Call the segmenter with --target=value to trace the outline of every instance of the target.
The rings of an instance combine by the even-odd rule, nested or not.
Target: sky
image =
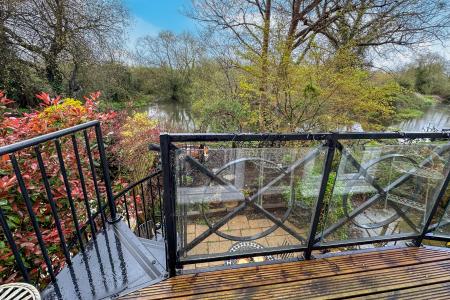
[[[129,38],[128,49],[133,49],[138,38],[147,35],[155,36],[162,30],[169,30],[178,33],[185,31],[195,31],[197,27],[196,22],[183,14],[183,9],[189,6],[191,0],[124,0],[125,4],[128,8],[132,17],[132,23],[128,34]],[[411,61],[413,57],[417,55],[406,51],[402,54],[396,53],[395,59],[391,58],[387,60],[380,60],[376,65],[392,67],[405,64]],[[443,45],[437,44],[420,49],[419,52],[436,52],[450,60],[450,50],[449,52],[450,40]]]
[[[188,31],[195,30],[196,26],[194,21],[187,17],[182,13],[184,7],[188,6],[191,2],[188,0],[125,0],[124,2],[127,6],[133,19],[129,33],[130,46],[134,45],[135,41],[140,37],[147,35],[157,35],[160,30],[170,30],[177,33]]]

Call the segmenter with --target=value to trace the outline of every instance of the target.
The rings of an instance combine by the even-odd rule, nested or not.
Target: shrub
[[[104,132],[109,132],[115,128],[118,115],[114,112],[99,112],[97,108],[99,93],[93,93],[83,101],[72,99],[51,98],[48,94],[42,93],[36,96],[41,100],[41,109],[28,113],[20,114],[16,111],[8,114],[7,106],[13,102],[6,98],[3,92],[0,92],[1,109],[0,124],[0,145],[6,145],[95,119],[100,120]],[[17,186],[17,180],[12,169],[9,156],[5,155],[0,160],[0,206],[6,216],[7,222],[12,232],[22,258],[34,282],[38,285],[44,285],[48,280],[47,268],[42,257],[41,251],[38,245],[24,201]],[[60,248],[60,242],[44,187],[42,183],[42,178],[33,149],[26,149],[16,153],[20,168],[33,205],[33,210],[36,215],[53,267],[58,272],[64,265],[64,257]],[[58,211],[63,231],[68,243],[74,239],[74,226],[69,203],[61,174],[57,156],[54,145],[49,142],[40,146],[48,178],[52,188],[52,192]],[[65,137],[60,139],[65,163],[72,191],[72,195],[79,220],[80,228],[87,223],[87,213],[84,204],[84,197],[77,171],[76,159],[71,139]],[[1,231],[0,234],[0,283],[20,280],[20,274],[14,266],[14,257]],[[88,175],[90,171],[86,151],[81,137],[76,137],[82,162],[82,168],[86,178],[88,198],[92,211],[96,211],[96,197],[93,186],[93,182]],[[88,136],[91,141],[95,165],[99,166],[99,156],[95,146],[94,132],[89,131]],[[72,254],[76,253],[77,249],[71,249]],[[104,192],[104,188],[100,183],[100,190]]]
[[[121,168],[119,172],[121,174],[126,174],[132,181],[136,181],[146,176],[155,164],[155,154],[149,151],[148,147],[150,143],[158,142],[159,138],[159,130],[157,122],[148,118],[147,114],[143,113],[135,113],[124,120],[122,125],[117,134],[118,143],[117,144],[118,149],[113,152],[117,153],[117,165]]]

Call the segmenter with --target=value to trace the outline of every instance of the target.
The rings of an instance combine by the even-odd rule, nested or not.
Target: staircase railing
[[[162,238],[164,233],[162,202],[162,183],[160,179],[161,175],[161,170],[155,170],[149,175],[129,185],[114,196],[117,211],[123,216],[129,226],[137,236],[148,239],[155,239]]]
[[[137,236],[148,239],[161,239],[163,235],[162,190],[161,171],[157,169],[147,176],[127,186],[123,190],[113,195],[109,169],[99,121],[94,121],[44,135],[0,148],[2,178],[3,182],[9,182],[9,185],[3,184],[0,192],[2,196],[0,210],[1,235],[6,240],[16,264],[10,264],[11,269],[17,268],[24,281],[43,287],[48,280],[55,282],[57,273],[66,265],[71,265],[74,255],[84,250],[88,241],[95,238],[98,231],[105,229],[107,223],[114,223],[122,217]],[[45,267],[40,267],[29,259],[28,252],[34,245],[27,242],[37,242],[40,254],[36,257],[42,256]],[[15,222],[20,217],[31,222]],[[37,269],[41,271],[39,275],[29,273]],[[27,215],[22,215],[21,207],[25,209]],[[24,243],[23,236],[26,234],[28,238]]]
[[[87,241],[95,237],[97,232],[106,226],[106,222],[114,222],[118,220],[100,125],[99,121],[92,121],[87,123],[37,137],[0,148],[0,157],[2,157],[3,180],[9,181],[9,185],[2,185],[2,204],[0,208],[0,222],[3,235],[11,250],[18,270],[26,282],[31,282],[33,275],[37,282],[40,278],[49,278],[54,283],[58,271],[66,264],[71,265],[73,256],[79,251],[84,251]],[[31,250],[42,256],[43,266],[36,265],[29,259]],[[30,275],[29,271],[39,269],[40,274]],[[39,246],[36,250],[34,243]]]

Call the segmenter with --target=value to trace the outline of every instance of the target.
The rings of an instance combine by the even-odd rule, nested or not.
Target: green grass
[[[435,97],[428,95],[422,95],[417,93],[411,92],[405,92],[407,93],[397,95],[394,102],[396,109],[395,121],[398,122],[405,120],[421,117],[428,108],[438,102]]]
[[[406,108],[398,111],[396,115],[396,120],[398,120],[398,121],[411,119],[420,117],[425,113],[421,110],[420,110],[412,108]]]
[[[129,101],[115,101],[107,100],[100,102],[100,109],[105,110],[117,110],[115,111],[122,110],[132,108],[136,108],[146,106],[153,102],[154,101],[154,97],[150,95],[140,95]]]

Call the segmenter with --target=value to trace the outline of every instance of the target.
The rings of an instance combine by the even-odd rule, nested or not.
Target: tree
[[[415,89],[419,92],[425,94],[432,94],[441,96],[446,98],[450,96],[450,77],[448,73],[446,73],[446,61],[442,57],[437,55],[430,54],[420,56],[416,61],[413,66],[413,70],[415,71]]]
[[[331,46],[335,50],[352,45],[358,55],[363,56],[371,49],[383,49],[402,46],[411,47],[426,43],[446,40],[449,36],[450,22],[450,6],[448,1],[438,0],[365,0],[358,0],[349,5],[349,9],[344,10],[328,25],[319,32],[324,35]]]
[[[205,53],[203,45],[192,34],[188,33],[175,34],[169,31],[162,31],[156,37],[148,36],[141,38],[138,42],[136,52],[136,59],[141,65],[159,68],[160,74],[160,85],[156,90],[163,92],[159,97],[179,101],[184,101],[189,98],[189,90],[192,79],[193,73],[203,58]]]
[[[294,56],[298,57],[308,48],[307,41],[336,19],[339,12],[346,7],[339,1],[328,1],[312,0],[308,1],[296,0],[289,1],[283,0],[248,0],[244,1],[230,0],[192,0],[192,9],[187,12],[189,16],[213,28],[222,30],[225,36],[230,42],[230,46],[236,48],[241,54],[241,65],[245,71],[250,71],[246,68],[249,64],[255,66],[249,74],[257,80],[259,86],[254,98],[253,104],[259,108],[259,121],[261,130],[264,130],[268,122],[266,116],[271,91],[268,84],[272,75],[279,79],[279,87],[284,88],[282,82],[286,82],[287,70]]]
[[[73,93],[77,88],[77,75],[80,64],[89,57],[102,58],[103,54],[118,52],[122,39],[128,15],[127,11],[119,0],[87,0],[83,1],[71,0],[6,0],[2,7],[3,15],[2,24],[3,36],[17,57],[45,75],[45,77],[55,92],[60,93],[66,90],[64,83],[65,75],[62,70],[64,65],[71,65],[72,69],[70,73],[69,90]]]

